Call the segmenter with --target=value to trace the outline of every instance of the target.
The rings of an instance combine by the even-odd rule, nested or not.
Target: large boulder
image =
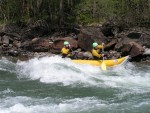
[[[76,49],[78,46],[78,44],[76,40],[72,38],[58,38],[60,39],[56,39],[53,43],[53,44],[50,45],[50,50],[49,51],[53,53],[60,53],[61,49],[63,46],[64,41],[68,41],[70,43],[71,47],[71,48]]]
[[[39,40],[33,39],[32,42],[32,48],[34,52],[48,52],[49,48],[49,43],[48,39],[37,39]]]
[[[143,54],[144,52],[144,48],[139,44],[135,42],[130,42],[130,45],[132,45],[132,47],[130,51],[130,53],[131,57],[135,57]]]
[[[115,39],[113,40],[104,46],[104,49],[108,51],[109,50],[114,50],[115,45],[118,43],[118,39]]]
[[[102,32],[100,32],[100,30],[96,28],[89,28],[91,29],[87,28],[89,29],[81,29],[81,30],[78,36],[78,43],[79,47],[86,51],[91,51],[92,47],[92,43],[95,42],[99,43],[99,44],[103,43],[107,43],[108,41],[106,37],[104,36]]]
[[[123,30],[123,26],[116,23],[112,20],[108,20],[110,21],[106,21],[102,26],[101,30],[105,36],[115,36]]]
[[[20,48],[27,51],[33,51],[32,42],[33,44],[32,40],[28,39],[27,39],[21,43]],[[13,45],[16,46],[17,46],[17,42],[14,42]]]
[[[16,40],[13,41],[13,46],[17,48],[20,48],[21,46],[21,42]]]
[[[128,55],[131,55],[131,57],[135,57],[139,55],[142,55],[144,53],[144,49],[141,44],[138,43],[132,40],[127,38],[122,38],[124,39],[120,39],[119,41],[115,46],[115,50],[119,51],[119,53],[120,51],[122,56]]]
[[[34,38],[31,40],[27,40],[22,43],[21,42],[21,46],[19,43],[15,45],[18,46],[19,46],[23,49],[28,51],[39,52],[48,52],[49,48],[49,40],[47,39]]]
[[[9,37],[5,35],[2,37],[2,42],[4,46],[8,46],[9,44]]]
[[[139,43],[144,46],[149,47],[150,47],[150,32],[146,31],[148,32],[144,31],[146,32],[142,31],[131,31],[127,33],[127,37],[133,40],[138,43]]]
[[[150,34],[143,33],[141,36],[141,37],[139,41],[140,42],[142,42],[142,46],[143,45],[149,48],[150,48]]]

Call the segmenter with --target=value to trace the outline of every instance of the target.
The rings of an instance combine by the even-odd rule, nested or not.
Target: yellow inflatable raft
[[[104,61],[107,67],[108,66],[113,66],[121,64],[125,62],[129,59],[129,56],[126,56],[118,59],[106,60],[104,60]],[[83,64],[89,64],[95,66],[100,66],[103,60],[72,60],[73,62]]]

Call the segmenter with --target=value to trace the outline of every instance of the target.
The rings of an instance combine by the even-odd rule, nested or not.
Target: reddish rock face
[[[118,42],[118,39],[115,39],[113,40],[104,46],[105,48],[105,50],[113,50],[115,46]]]
[[[79,35],[78,36],[78,43],[79,47],[83,49],[83,50],[90,51],[92,50],[92,44],[93,42],[97,42],[99,44],[108,42],[107,41],[107,39],[99,30],[95,29],[82,29]]]
[[[2,39],[3,45],[7,45],[8,47],[9,43],[9,37],[5,35],[2,37]]]
[[[145,49],[141,46],[143,45],[138,44],[138,43],[133,41],[133,40],[126,38],[124,39],[122,39],[116,44],[115,49],[120,52],[122,52],[120,53],[124,56],[127,55],[131,55],[131,57],[133,57],[143,54],[144,50]]]
[[[21,47],[29,51],[38,52],[48,52],[49,48],[49,40],[47,39],[43,39],[35,38],[31,40],[27,40],[23,43],[22,43],[20,47]]]
[[[13,46],[19,48],[21,47],[21,42],[16,40],[13,42]]]
[[[49,43],[48,39],[39,39],[35,41],[32,41],[33,51],[36,52],[47,52],[49,48]]]
[[[51,45],[50,46],[50,52],[55,53],[60,53],[61,49],[63,46],[64,41],[68,41],[70,43],[71,47],[71,48],[75,48],[75,50],[78,46],[78,44],[76,40],[71,38],[60,38],[56,40],[55,40],[53,44]]]
[[[132,46],[130,53],[131,57],[136,57],[134,56],[142,55],[144,52],[144,48],[139,44],[135,42],[130,42],[130,43]]]

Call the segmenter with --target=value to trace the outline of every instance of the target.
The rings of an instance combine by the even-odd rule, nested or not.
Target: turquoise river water
[[[58,56],[53,57],[44,57],[39,59],[35,58],[28,61],[17,61],[17,63],[13,63],[5,58],[0,59],[0,113],[150,113],[150,65],[127,62],[125,65],[121,65],[113,68],[110,68],[106,71],[102,71],[100,67],[96,67],[88,65],[75,64],[68,59],[63,59]]]

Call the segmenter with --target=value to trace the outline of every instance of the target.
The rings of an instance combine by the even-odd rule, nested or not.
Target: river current
[[[126,64],[122,65],[112,68],[108,68],[107,71],[102,71],[100,67],[96,67],[88,65],[77,64],[73,63],[70,59],[63,59],[58,56],[52,57],[35,58],[28,61],[17,61],[17,63],[12,62],[4,58],[0,59],[0,113],[150,113],[150,65],[142,64],[127,62]]]

